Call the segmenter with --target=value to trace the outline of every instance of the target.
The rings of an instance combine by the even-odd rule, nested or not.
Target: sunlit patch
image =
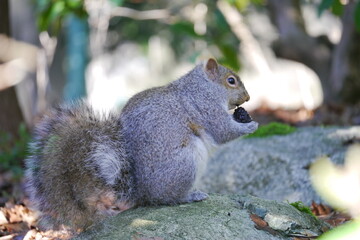
[[[141,219],[135,219],[135,221],[134,219],[130,225],[132,227],[142,227],[152,225],[154,225],[158,222],[149,220]]]

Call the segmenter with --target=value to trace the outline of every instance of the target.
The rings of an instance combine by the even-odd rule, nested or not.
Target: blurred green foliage
[[[260,126],[255,132],[245,137],[248,138],[262,137],[261,138],[272,136],[275,135],[286,135],[294,132],[298,129],[289,125],[277,122],[271,122],[271,123],[264,125]]]
[[[237,7],[238,10],[243,11],[251,4],[261,5],[265,3],[265,0],[227,0],[229,3]]]
[[[37,12],[38,12],[37,17],[37,24],[40,31],[48,31],[50,35],[57,35],[62,27],[64,18],[70,14],[74,14],[81,18],[87,18],[87,13],[84,7],[84,0],[36,0]]]
[[[360,221],[359,219],[355,219],[355,220],[348,222],[333,229],[321,235],[318,239],[321,240],[343,240],[347,239],[348,240],[352,240],[359,239],[360,237]]]
[[[339,0],[322,0],[319,5],[318,8],[318,15],[320,16],[325,10],[330,9],[335,15],[340,16],[343,12],[343,6]]]
[[[319,5],[318,8],[318,15],[320,16],[325,10],[329,10],[335,15],[340,17],[341,16],[344,14],[344,5],[341,0],[322,0]],[[360,2],[359,0],[355,0],[356,4],[355,15],[355,20],[354,18],[356,30],[360,32]]]
[[[355,25],[358,32],[360,32],[360,1],[359,1],[356,6],[355,13]]]
[[[21,177],[23,173],[22,167],[23,161],[27,154],[27,146],[30,139],[30,135],[27,130],[25,124],[20,124],[18,131],[18,136],[16,137],[6,132],[0,131],[0,161],[1,171],[12,171],[15,177]]]
[[[220,63],[231,68],[236,71],[240,70],[241,64],[238,57],[239,53],[239,41],[232,32],[221,12],[217,9],[216,2],[211,0],[187,2],[186,4],[194,6],[199,3],[205,3],[208,9],[206,21],[207,29],[206,34],[202,35],[197,34],[194,30],[194,23],[183,17],[182,14],[178,14],[181,8],[181,3],[175,3],[168,1],[161,0],[152,2],[142,1],[108,0],[118,6],[122,6],[141,11],[152,9],[168,9],[175,16],[170,23],[167,21],[149,20],[145,21],[136,21],[130,18],[118,17],[113,17],[110,21],[109,31],[115,31],[120,37],[122,42],[129,41],[137,43],[146,48],[150,37],[156,34],[168,39],[178,58],[183,58],[194,62],[201,53],[201,49],[194,49],[195,41],[200,40],[205,41],[208,47],[216,46],[222,56],[217,56]],[[84,6],[84,0],[35,0],[38,14],[37,17],[38,27],[40,31],[48,31],[50,35],[57,35],[63,25],[64,20],[72,13],[81,18],[86,18],[88,15]],[[264,0],[227,0],[233,5],[237,7],[240,11],[244,11],[250,4],[264,4]],[[118,41],[105,47],[110,50],[120,43]]]
[[[194,61],[202,52],[194,47],[196,39],[206,41],[208,48],[215,45],[221,54],[218,58],[219,63],[228,66],[237,72],[241,67],[241,63],[239,59],[239,40],[235,37],[221,13],[217,8],[216,1],[211,0],[176,3],[169,1],[161,0],[149,2],[145,1],[115,0],[107,0],[118,6],[122,6],[138,10],[161,9],[169,9],[171,13],[175,16],[170,23],[166,21],[151,20],[145,21],[136,21],[130,18],[118,17],[113,17],[110,21],[109,31],[115,31],[120,35],[119,40],[136,42],[143,46],[147,47],[148,39],[155,34],[161,35],[171,43],[171,47],[175,50],[177,57]],[[56,35],[61,28],[64,20],[68,15],[73,14],[81,18],[86,18],[88,15],[84,6],[84,0],[35,0],[37,5],[38,15],[37,21],[40,31],[47,31],[52,35]],[[194,30],[194,24],[180,14],[178,14],[181,4],[195,5],[199,3],[205,3],[208,9],[206,21],[207,29],[206,34],[202,35],[197,34]],[[341,16],[344,14],[344,6],[340,0],[322,0],[318,7],[318,12],[319,16],[326,10],[330,10],[334,15]],[[266,4],[266,0],[226,0],[235,7],[244,14],[249,5],[260,6]],[[355,17],[356,28],[360,31],[360,1],[357,0],[356,12]],[[118,42],[106,46],[111,50]]]
[[[145,47],[144,50],[147,50],[149,37],[156,35],[168,40],[177,57],[195,62],[198,56],[201,55],[203,49],[198,49],[194,46],[198,40],[205,42],[209,49],[214,45],[222,55],[216,59],[222,64],[231,68],[236,71],[240,70],[241,64],[238,57],[239,53],[239,41],[233,33],[230,28],[221,12],[217,8],[216,1],[202,1],[206,4],[208,13],[205,20],[207,29],[205,34],[201,35],[195,32],[194,27],[194,23],[182,16],[179,12],[181,8],[175,5],[168,4],[165,2],[159,1],[155,3],[149,4],[145,2],[136,3],[124,1],[123,6],[140,11],[152,9],[168,9],[175,17],[168,21],[149,20],[145,21],[135,21],[131,18],[117,17],[113,17],[110,21],[109,28],[109,32],[114,32],[120,36],[122,42],[131,41],[139,44]],[[120,42],[114,42],[107,46],[109,50],[115,48]],[[193,7],[200,1],[193,1]]]

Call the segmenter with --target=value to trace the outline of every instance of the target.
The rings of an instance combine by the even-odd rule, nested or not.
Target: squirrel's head
[[[229,69],[217,63],[215,59],[211,58],[204,64],[204,70],[210,80],[222,86],[226,89],[228,99],[228,106],[230,110],[242,104],[246,101],[250,101],[250,97],[244,85],[240,79],[238,75]]]

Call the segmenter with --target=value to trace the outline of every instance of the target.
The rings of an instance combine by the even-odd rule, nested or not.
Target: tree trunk
[[[342,19],[342,23],[343,27],[341,38],[339,43],[335,47],[333,51],[332,58],[331,66],[330,70],[329,83],[331,87],[331,93],[335,100],[347,100],[347,96],[339,92],[348,86],[344,86],[347,80],[351,80],[351,78],[355,77],[354,73],[358,70],[354,69],[349,69],[349,61],[352,54],[354,59],[359,57],[354,56],[353,52],[359,53],[356,49],[358,44],[358,40],[354,34],[355,30],[354,21],[355,9],[356,5],[355,1],[351,1],[346,5]],[[358,62],[352,61],[353,67],[358,68],[359,66]],[[352,91],[349,89],[349,93]],[[355,80],[356,83],[356,77]]]
[[[344,80],[340,95],[343,100],[348,103],[355,104],[359,104],[360,102],[360,66],[360,33],[355,31],[352,36],[350,48],[349,52],[348,65],[348,73]]]

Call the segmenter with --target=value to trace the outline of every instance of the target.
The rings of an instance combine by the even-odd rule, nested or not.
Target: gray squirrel
[[[194,182],[199,178],[202,167],[215,147],[241,136],[256,131],[258,124],[253,121],[243,123],[235,120],[229,109],[233,109],[249,100],[249,95],[240,79],[234,72],[219,64],[213,59],[209,59],[179,79],[167,85],[146,90],[137,94],[130,99],[119,114],[113,113],[107,115],[95,113],[93,109],[83,102],[72,105],[66,105],[56,108],[43,118],[34,130],[34,139],[30,146],[31,154],[26,160],[26,168],[27,188],[30,199],[36,209],[40,211],[40,227],[44,229],[54,229],[67,227],[71,229],[81,230],[100,220],[133,207],[149,205],[167,205],[189,203],[206,199],[208,194],[193,189]]]

